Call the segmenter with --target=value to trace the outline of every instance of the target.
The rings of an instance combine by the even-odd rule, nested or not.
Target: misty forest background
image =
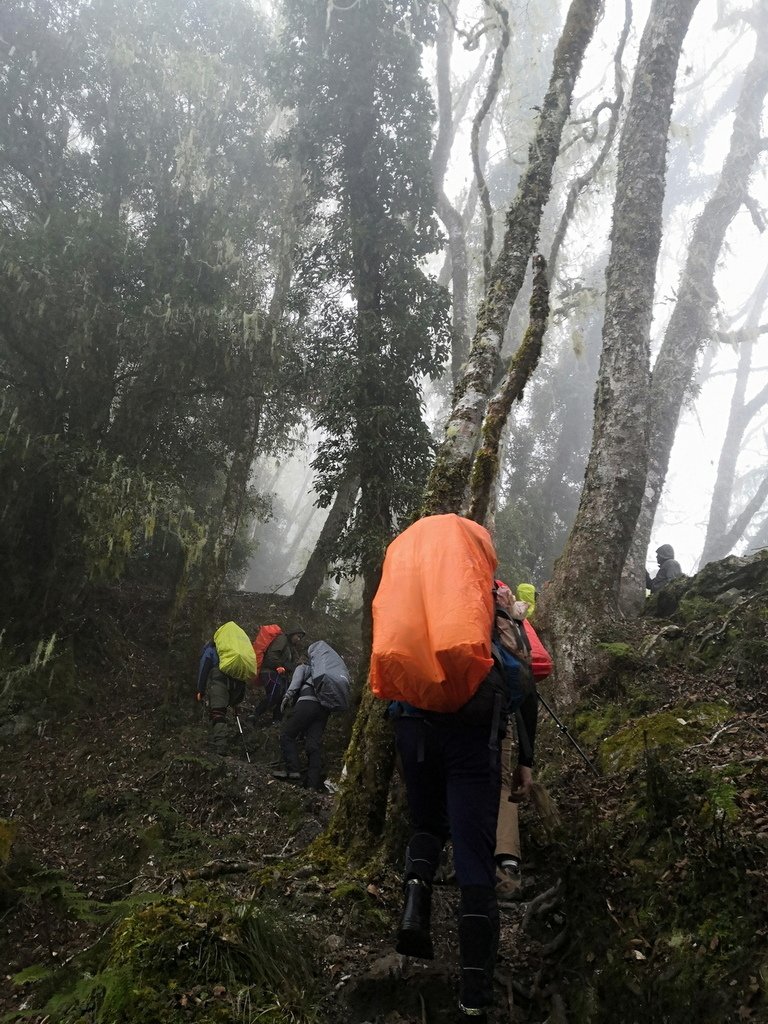
[[[614,680],[603,698],[618,703],[617,675],[649,668],[631,647],[645,603],[644,573],[659,543],[672,543],[688,576],[702,569],[697,611],[711,598],[712,566],[733,553],[759,565],[768,541],[768,300],[767,183],[768,6],[761,0],[542,0],[535,4],[454,0],[5,0],[0,11],[0,563],[0,702],[9,734],[20,733],[24,709],[54,700],[62,715],[91,673],[113,669],[127,644],[150,643],[168,734],[189,694],[197,651],[225,610],[252,630],[266,615],[326,630],[358,667],[359,705],[346,758],[348,774],[323,841],[359,867],[374,849],[394,858],[391,736],[364,682],[371,628],[370,609],[387,543],[419,515],[458,511],[491,528],[504,580],[538,585],[537,623],[556,659],[551,693],[576,715],[599,680]],[[767,982],[738,989],[743,1020]],[[601,727],[581,721],[595,741],[620,721],[602,710]]]
[[[374,573],[387,541],[417,513],[505,227],[505,211],[514,200],[541,208],[520,247],[545,255],[551,308],[541,360],[508,420],[491,512],[502,572],[512,580],[548,581],[576,515],[592,438],[594,394],[601,351],[618,149],[646,9],[617,4],[601,15],[585,3],[570,16],[593,21],[580,45],[585,56],[546,185],[532,198],[530,169],[564,12],[556,2],[523,12],[492,4],[351,4],[175,4],[8,3],[2,13],[2,305],[3,560],[5,649],[68,636],[87,613],[89,589],[99,580],[138,576],[203,599],[223,583],[293,594],[307,608],[321,591],[361,603],[349,580]],[[726,554],[759,548],[766,542],[765,421],[768,395],[760,351],[766,290],[762,109],[766,86],[764,5],[699,3],[679,67],[670,129],[655,145],[670,151],[663,200],[663,245],[643,315],[654,369],[647,395],[628,413],[650,432],[649,486],[635,531],[644,565],[655,514],[654,542],[676,542],[686,571]],[[504,324],[503,357],[519,348],[527,321],[530,269]],[[681,421],[680,466],[694,465],[694,479],[677,469],[672,441]],[[675,377],[671,411],[662,395],[666,377]],[[672,448],[670,487],[662,490]]]

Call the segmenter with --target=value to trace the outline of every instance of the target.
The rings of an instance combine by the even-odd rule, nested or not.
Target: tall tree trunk
[[[649,422],[647,477],[622,584],[622,607],[629,612],[637,611],[643,604],[646,555],[656,513],[663,489],[681,409],[695,373],[696,361],[702,346],[710,335],[710,317],[717,298],[712,281],[727,229],[740,208],[748,198],[749,181],[762,146],[761,133],[762,109],[768,85],[768,11],[763,4],[755,8],[757,36],[754,56],[746,72],[736,111],[729,149],[718,184],[706,205],[696,225],[678,291],[678,297],[653,369],[649,405],[641,417]]]
[[[606,275],[606,305],[603,329],[603,344],[595,403],[593,438],[579,509],[566,547],[536,614],[547,628],[564,697],[581,679],[593,651],[596,623],[617,612],[621,572],[631,541],[645,483],[650,334],[656,268],[661,241],[667,142],[678,62],[696,0],[654,0],[640,45],[628,111],[621,137],[610,255]]]
[[[313,551],[291,597],[291,603],[296,610],[302,612],[309,611],[324,581],[329,562],[339,538],[352,510],[359,487],[359,479],[350,473],[342,480]]]
[[[755,295],[755,300],[739,345],[739,356],[727,427],[718,463],[717,474],[713,491],[700,565],[725,557],[740,537],[733,538],[729,530],[729,523],[737,463],[745,431],[751,418],[750,413],[756,411],[755,407],[745,402],[755,338],[749,336],[759,327],[762,310],[768,297],[768,271],[765,271]]]
[[[763,518],[761,523],[749,539],[748,552],[753,552],[768,547],[768,512]]]
[[[423,507],[424,514],[458,511],[463,507],[481,427],[496,376],[506,324],[525,277],[527,265],[537,242],[543,208],[551,191],[553,168],[559,151],[563,128],[569,114],[573,91],[587,45],[592,37],[601,5],[600,0],[572,0],[562,35],[555,51],[552,75],[529,154],[528,165],[520,180],[516,197],[506,214],[506,229],[501,251],[494,264],[478,317],[478,323],[466,367],[456,391],[453,408],[426,491]]]
[[[455,133],[450,76],[454,28],[454,10],[446,3],[441,6],[436,41],[436,83],[438,114],[438,133],[430,160],[437,201],[437,212],[447,231],[452,285],[452,324],[451,367],[452,379],[456,384],[460,367],[465,360],[468,346],[467,306],[469,284],[467,250],[463,218],[460,211],[452,205],[444,189],[444,181]]]
[[[373,86],[376,79],[377,63],[373,45],[351,54],[350,76],[357,88],[355,107],[351,112],[344,160],[348,200],[352,253],[353,292],[356,305],[356,331],[359,371],[358,384],[354,395],[360,483],[359,512],[363,537],[361,567],[364,584],[364,603],[362,636],[364,656],[370,650],[371,634],[370,608],[377,588],[385,546],[390,537],[392,517],[387,487],[388,472],[377,440],[376,419],[380,407],[387,404],[382,391],[384,385],[376,370],[376,359],[382,334],[382,317],[380,303],[382,269],[378,238],[383,215],[377,189],[375,155],[368,150],[374,134],[376,115]]]
[[[573,0],[562,36],[555,53],[553,73],[518,194],[507,215],[504,242],[493,271],[470,356],[462,377],[441,451],[427,487],[422,515],[460,511],[469,484],[472,460],[495,377],[504,330],[537,239],[542,210],[551,189],[552,173],[579,69],[601,7],[599,0]],[[394,756],[391,731],[384,719],[382,706],[365,688],[346,762],[348,776],[327,835],[339,846],[353,839],[357,852],[344,849],[354,859],[370,859],[383,837]],[[381,549],[374,573],[371,558],[364,591],[364,658],[370,653],[370,607],[379,580]],[[366,463],[361,450],[361,502],[366,499],[363,472]],[[369,496],[375,514],[376,491]]]
[[[529,324],[522,342],[511,360],[504,378],[489,404],[482,428],[482,440],[475,457],[472,473],[469,517],[480,523],[485,523],[494,505],[495,487],[499,469],[499,450],[503,430],[514,402],[520,400],[525,387],[540,359],[549,313],[549,293],[546,261],[539,255],[534,257],[534,277],[530,305]]]
[[[484,173],[480,142],[483,125],[492,108],[498,92],[503,69],[504,57],[510,42],[509,16],[506,7],[491,0],[489,1],[501,19],[501,35],[484,98],[472,123],[471,136],[471,153],[478,194],[483,212],[483,290],[487,290],[492,270],[492,256],[494,236],[493,211],[490,194]]]
[[[300,515],[296,513],[290,541],[285,549],[284,562],[286,569],[290,568],[294,562],[311,523],[317,512],[315,504],[311,501],[308,493],[309,483],[309,473],[304,487],[297,497],[297,506],[304,505],[303,510]]]

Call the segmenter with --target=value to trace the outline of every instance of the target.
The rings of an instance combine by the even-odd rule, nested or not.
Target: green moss
[[[697,620],[722,616],[722,609],[716,603],[711,600],[696,594],[689,594],[682,598],[677,607],[676,618],[680,618],[686,624]]]
[[[343,850],[328,838],[327,833],[323,833],[312,842],[302,859],[318,865],[319,871],[324,874],[328,874],[341,879],[349,876],[350,872],[349,862]]]
[[[52,1021],[95,1024],[179,1024],[193,1020],[199,1024],[226,1024],[242,1016],[242,1005],[247,1005],[253,1021],[311,1022],[314,1018],[313,979],[308,941],[276,907],[236,906],[224,901],[165,898],[128,914],[116,929],[106,956],[97,969],[84,971],[74,978],[60,975],[58,990],[49,995],[44,1009]]]
[[[607,654],[612,659],[617,662],[623,667],[638,667],[644,665],[644,660],[631,644],[623,642],[612,642],[608,643],[599,643],[597,646]]]
[[[567,900],[575,930],[563,967],[584,980],[571,986],[567,1018],[581,1024],[612,1024],[616,1021],[664,1020],[667,1024],[688,1024],[692,1020],[713,1024],[736,1019],[738,993],[756,976],[754,936],[763,912],[752,882],[753,873],[746,870],[762,852],[744,849],[728,835],[717,837],[711,828],[691,826],[685,836],[673,828],[650,842],[642,826],[623,832],[628,820],[623,816],[597,843],[588,846],[580,834],[582,856],[567,870]],[[642,849],[643,859],[626,859],[632,844]],[[606,908],[605,880],[610,877],[611,905]],[[614,911],[621,906],[620,921]]]
[[[377,904],[365,885],[358,881],[352,880],[339,883],[331,892],[331,900],[339,904],[342,911],[342,915],[349,925],[361,927],[366,930],[373,928],[390,927],[391,923],[389,915]]]
[[[626,712],[619,704],[606,704],[598,708],[592,709],[582,709],[575,716],[574,721],[579,740],[590,746],[594,747],[607,736],[616,731],[627,718]]]
[[[466,458],[456,461],[439,453],[429,479],[421,512],[422,516],[454,512],[460,507],[470,476],[472,459]]]
[[[648,715],[630,723],[605,740],[600,750],[600,762],[606,772],[628,772],[637,767],[648,748],[670,751],[679,751],[704,740],[710,730],[727,721],[733,712],[727,705],[700,703],[688,706],[684,705],[670,711]]]
[[[365,887],[359,882],[353,881],[339,883],[331,892],[331,899],[339,901],[365,902],[369,897]]]

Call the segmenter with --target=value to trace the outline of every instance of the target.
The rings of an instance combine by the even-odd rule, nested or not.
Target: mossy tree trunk
[[[662,233],[662,211],[666,180],[666,150],[678,63],[685,35],[698,0],[654,0],[640,45],[630,101],[619,147],[617,184],[607,273],[603,344],[595,402],[593,437],[578,513],[567,544],[537,610],[537,619],[545,628],[554,656],[562,696],[567,697],[590,669],[598,623],[617,613],[621,572],[630,545],[645,486],[649,381],[650,336],[656,268]]]
[[[592,37],[601,6],[597,0],[573,0],[555,53],[551,78],[529,154],[528,164],[521,178],[516,197],[506,214],[506,228],[501,250],[494,263],[478,315],[478,322],[466,366],[456,390],[453,407],[426,491],[422,511],[424,515],[463,510],[475,451],[498,367],[505,327],[524,280],[529,260],[536,246],[543,209],[550,195],[553,168],[558,155],[563,128],[569,115],[574,85],[588,44]]]
[[[729,150],[717,185],[696,224],[678,291],[678,297],[653,369],[647,414],[643,418],[649,422],[647,477],[622,584],[622,606],[630,612],[641,608],[644,595],[644,568],[654,520],[664,485],[681,410],[693,380],[699,353],[710,336],[710,317],[718,298],[713,279],[728,227],[749,195],[749,183],[762,148],[761,129],[762,110],[768,86],[768,11],[764,4],[754,7],[756,38],[754,57],[746,70],[733,125]]]
[[[520,347],[512,358],[508,369],[497,391],[489,403],[482,429],[482,439],[473,463],[469,517],[480,523],[487,522],[499,468],[499,452],[502,434],[513,404],[521,399],[526,385],[539,362],[549,314],[549,291],[546,261],[538,254],[534,259],[534,278],[530,305],[529,324]]]
[[[499,17],[501,25],[501,34],[490,75],[482,102],[473,120],[471,132],[471,154],[478,195],[483,212],[483,288],[487,289],[492,270],[493,245],[494,237],[493,211],[490,194],[484,172],[481,151],[481,137],[484,123],[492,108],[499,90],[503,70],[504,58],[510,42],[509,16],[505,7],[491,0],[491,4]]]
[[[342,851],[350,863],[361,865],[371,861],[376,855],[386,827],[388,799],[395,761],[392,725],[385,717],[385,706],[370,693],[367,681],[363,680],[362,697],[345,761],[346,775],[342,791],[327,832],[327,839]]]
[[[542,211],[551,191],[553,167],[559,151],[561,135],[569,113],[573,90],[587,45],[591,39],[601,7],[599,0],[573,0],[555,53],[552,75],[517,196],[507,214],[504,240],[489,281],[469,359],[456,392],[454,405],[440,452],[426,489],[421,515],[461,511],[469,488],[474,452],[478,445],[498,364],[503,335],[509,315],[521,287],[538,235]],[[371,697],[366,688],[346,761],[348,775],[329,830],[329,839],[348,854],[352,863],[369,861],[383,840],[387,805],[394,760],[391,729],[385,721],[381,704]],[[370,608],[379,576],[365,580],[364,652],[370,650]]]

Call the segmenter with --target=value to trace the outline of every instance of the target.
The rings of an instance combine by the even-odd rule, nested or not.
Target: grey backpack
[[[312,684],[319,703],[330,712],[347,712],[350,706],[350,686],[349,673],[343,660],[331,646],[322,640],[311,644],[308,649],[309,663]]]

